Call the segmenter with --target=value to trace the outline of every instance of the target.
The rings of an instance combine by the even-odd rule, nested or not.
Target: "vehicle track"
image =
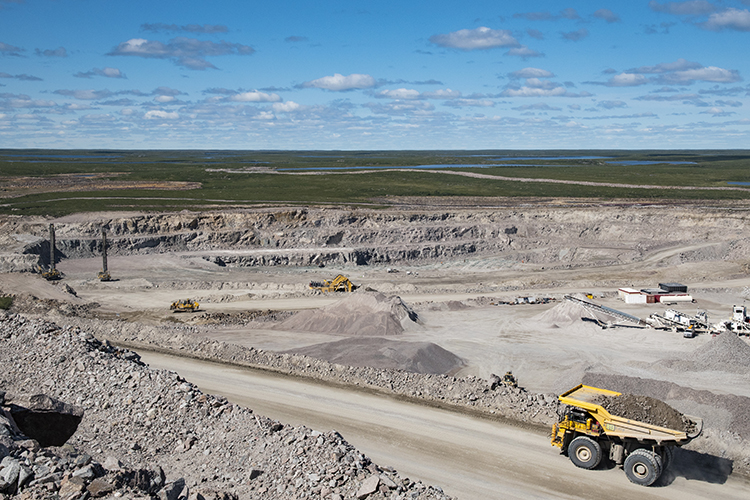
[[[174,370],[206,392],[221,395],[260,414],[294,425],[304,425],[322,431],[336,429],[351,443],[381,466],[393,466],[403,475],[442,487],[447,493],[463,500],[495,498],[554,498],[587,499],[616,498],[625,500],[662,499],[688,500],[709,498],[744,499],[750,486],[744,479],[704,472],[677,476],[668,486],[645,488],[631,484],[619,468],[588,471],[577,468],[550,446],[546,435],[496,422],[370,394],[322,385],[286,376],[144,351],[140,351],[143,360],[154,368]],[[682,464],[681,470],[689,470],[689,464]],[[708,477],[706,481],[685,478]]]

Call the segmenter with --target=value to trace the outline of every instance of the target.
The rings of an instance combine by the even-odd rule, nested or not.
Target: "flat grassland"
[[[401,197],[426,197],[433,200],[467,198],[548,198],[658,200],[747,200],[750,196],[750,151],[358,151],[142,151],[0,150],[0,213],[20,215],[45,215],[60,216],[76,212],[138,210],[196,210],[286,204],[386,206],[397,204]]]

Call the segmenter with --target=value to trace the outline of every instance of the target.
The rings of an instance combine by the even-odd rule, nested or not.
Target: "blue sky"
[[[457,2],[411,1],[215,1],[0,0],[0,148],[237,149],[401,149],[750,148],[750,0],[631,1],[472,1]]]

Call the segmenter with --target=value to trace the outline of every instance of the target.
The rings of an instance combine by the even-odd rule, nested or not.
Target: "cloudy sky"
[[[0,148],[241,149],[355,149],[750,148],[750,0],[506,1],[277,1],[83,0],[0,0]]]

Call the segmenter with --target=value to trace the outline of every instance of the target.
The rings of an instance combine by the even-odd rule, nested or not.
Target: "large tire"
[[[674,453],[672,447],[664,446],[662,453],[662,472],[666,471],[669,467],[673,461]]]
[[[644,486],[649,486],[655,482],[660,476],[662,471],[662,461],[661,456],[647,449],[640,448],[631,452],[625,460],[623,465],[626,475],[630,481],[636,484]]]
[[[568,447],[568,454],[570,459],[577,467],[585,469],[593,469],[600,463],[602,455],[601,446],[591,438],[580,436],[571,441]]]

